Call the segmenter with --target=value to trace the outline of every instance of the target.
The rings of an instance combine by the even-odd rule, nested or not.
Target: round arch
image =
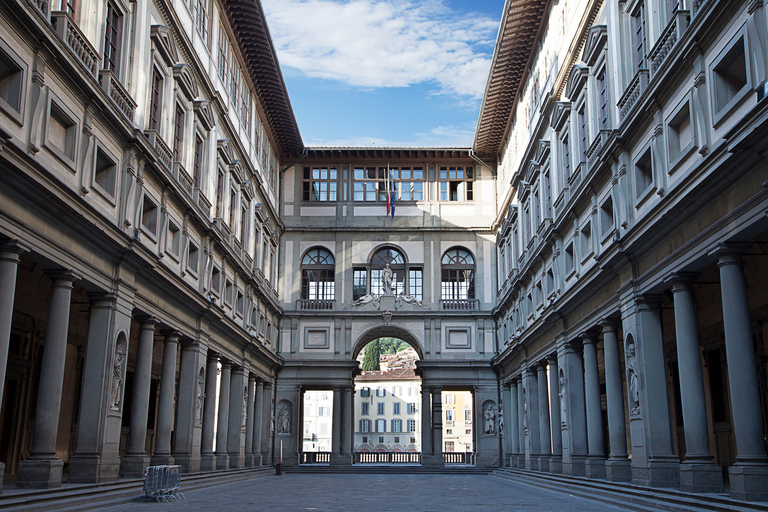
[[[424,351],[417,337],[412,333],[406,329],[393,325],[380,324],[365,331],[355,342],[353,346],[352,357],[352,361],[357,360],[358,355],[369,342],[382,337],[391,337],[403,340],[416,350],[419,359],[424,359]]]

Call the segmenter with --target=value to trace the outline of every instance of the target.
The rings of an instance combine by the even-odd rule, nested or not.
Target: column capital
[[[250,384],[250,382],[252,382],[256,383],[257,379],[256,375],[252,373],[249,373],[248,379]]]
[[[88,293],[88,297],[91,302],[91,307],[108,307],[112,305],[116,299],[117,295],[113,293],[109,292],[94,291]]]
[[[541,360],[536,364],[537,369],[539,372],[544,371],[546,371],[546,369],[548,365],[548,360],[549,359],[545,358]]]
[[[178,331],[172,330],[167,330],[162,332],[164,339],[164,343],[179,343],[181,335]]]
[[[156,325],[158,324],[158,319],[154,317],[150,316],[143,316],[135,318],[140,324],[140,330],[154,330]]]
[[[672,293],[684,290],[690,290],[693,284],[699,277],[699,272],[674,272],[669,274],[664,278],[664,282],[672,284]]]
[[[715,244],[707,253],[711,256],[717,256],[719,259],[718,266],[724,260],[730,263],[734,263],[742,261],[742,256],[751,249],[752,245],[751,243],[741,242],[724,242]]]
[[[597,337],[596,334],[590,332],[586,332],[581,335],[582,346],[583,345],[596,345],[597,341]]]
[[[660,308],[663,297],[661,294],[644,294],[642,295],[638,295],[635,300],[639,307],[643,310],[659,309]]]
[[[53,286],[58,286],[71,287],[75,281],[81,280],[81,276],[73,271],[69,270],[55,269],[45,270],[44,274],[53,280]]]
[[[606,318],[598,322],[603,332],[617,332],[618,328],[620,324],[620,320],[612,318]]]
[[[18,256],[23,253],[31,252],[31,246],[17,239],[4,239],[0,241],[0,260],[7,259],[12,255],[16,255],[14,261],[18,261]]]

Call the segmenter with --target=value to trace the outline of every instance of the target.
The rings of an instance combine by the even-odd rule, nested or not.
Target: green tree
[[[380,359],[380,349],[379,340],[377,339],[369,343],[365,348],[365,353],[362,365],[362,371],[376,371],[380,370],[379,357]]]

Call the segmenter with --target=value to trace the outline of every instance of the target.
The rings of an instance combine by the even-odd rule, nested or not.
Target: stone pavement
[[[315,475],[287,474],[282,476],[273,476],[186,492],[187,500],[176,503],[136,503],[101,509],[108,512],[161,510],[198,511],[255,511],[296,512],[301,511],[342,512],[346,511],[363,512],[406,510],[410,512],[527,511],[587,512],[631,510],[573,496],[491,476],[475,475],[357,475],[341,474]]]

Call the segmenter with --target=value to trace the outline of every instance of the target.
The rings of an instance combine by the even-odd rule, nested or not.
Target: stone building
[[[732,498],[768,500],[768,462],[765,437],[768,407],[767,248],[768,169],[762,156],[766,143],[767,18],[762,2],[635,0],[612,2],[571,0],[556,2],[518,2],[527,6],[505,12],[473,148],[479,157],[497,162],[498,215],[493,225],[497,238],[498,287],[494,314],[499,350],[492,363],[500,371],[506,427],[505,463],[515,467],[699,492],[716,492],[727,480]]]

